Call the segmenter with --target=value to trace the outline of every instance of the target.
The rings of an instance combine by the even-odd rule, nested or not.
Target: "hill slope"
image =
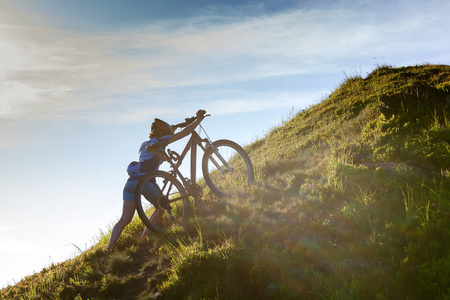
[[[450,296],[450,128],[447,114],[450,109],[450,66],[425,65],[405,68],[379,67],[365,78],[358,76],[346,79],[326,100],[301,112],[246,148],[255,165],[256,181],[246,193],[227,200],[227,205],[207,193],[204,204],[184,226],[160,237],[142,241],[138,239],[142,226],[137,219],[126,229],[113,253],[104,252],[109,235],[100,237],[98,244],[71,260],[49,267],[0,292],[1,299],[37,299],[41,298],[74,299],[314,299],[441,299]]]

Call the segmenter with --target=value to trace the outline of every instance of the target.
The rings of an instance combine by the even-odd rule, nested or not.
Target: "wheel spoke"
[[[141,178],[137,186],[135,193],[135,204],[140,218],[147,227],[153,231],[158,232],[163,231],[172,226],[173,222],[182,222],[187,218],[190,205],[189,198],[182,184],[169,173],[162,171],[151,171]],[[165,210],[162,216],[161,220],[155,220],[159,218],[152,216],[155,208],[159,206]],[[149,218],[153,220],[152,223]]]
[[[223,196],[229,195],[233,191],[238,191],[247,186],[247,184],[253,181],[253,168],[250,159],[244,149],[234,142],[226,140],[221,140],[213,143],[213,144],[205,153],[202,164],[204,178],[207,184],[216,195]]]

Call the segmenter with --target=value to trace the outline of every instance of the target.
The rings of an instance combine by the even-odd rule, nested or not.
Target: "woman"
[[[198,119],[178,133],[174,133],[172,126],[157,118],[152,124],[149,140],[142,143],[139,152],[139,162],[131,162],[127,170],[130,176],[125,185],[123,192],[123,201],[122,216],[115,225],[112,230],[110,240],[107,249],[111,250],[115,245],[123,230],[131,221],[135,213],[134,192],[139,179],[143,175],[152,170],[157,170],[162,162],[162,158],[157,155],[155,151],[150,152],[146,150],[147,147],[164,140],[169,144],[185,137],[194,131],[200,122],[204,119],[205,111],[200,109],[196,114]],[[144,187],[143,194],[150,202],[155,203],[155,197],[158,192],[156,187],[152,184],[148,182]],[[158,205],[154,205],[155,210],[149,218],[150,222],[158,222],[162,216],[163,210],[158,207]],[[146,226],[140,238],[144,238],[151,233]]]

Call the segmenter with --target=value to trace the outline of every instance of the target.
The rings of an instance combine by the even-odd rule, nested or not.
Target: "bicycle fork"
[[[224,173],[227,171],[231,172],[234,170],[233,169],[224,158],[220,154],[217,148],[207,139],[203,139],[202,141],[206,143],[207,143],[207,147],[211,147],[213,149],[213,153],[212,151],[210,158],[211,161],[217,169],[218,170],[223,174]],[[223,166],[227,169],[223,170],[223,168],[217,161],[213,156],[212,154],[215,154],[218,159],[222,162]],[[200,147],[205,151],[206,151],[206,148],[204,147],[200,143]]]

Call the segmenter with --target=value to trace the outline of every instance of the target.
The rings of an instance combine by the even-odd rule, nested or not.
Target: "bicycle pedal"
[[[171,206],[168,198],[164,196],[160,196],[158,200],[158,204],[160,208],[167,211],[171,211],[172,207]]]

